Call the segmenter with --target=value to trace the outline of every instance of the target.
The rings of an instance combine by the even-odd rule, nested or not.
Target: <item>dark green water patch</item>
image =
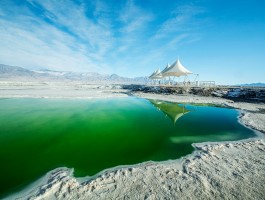
[[[117,99],[70,100],[64,99],[1,99],[0,104],[0,154],[1,162],[0,166],[1,178],[0,194],[3,195],[25,186],[54,168],[65,166],[75,169],[75,176],[81,176],[92,175],[104,169],[120,165],[134,164],[150,160],[159,161],[178,158],[194,151],[191,144],[195,142],[237,140],[255,136],[254,132],[244,127],[237,120],[238,110],[208,106],[183,105],[168,102],[131,98],[119,98]]]

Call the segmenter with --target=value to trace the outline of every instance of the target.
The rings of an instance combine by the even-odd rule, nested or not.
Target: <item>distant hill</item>
[[[147,77],[142,77],[132,78],[122,77],[116,74],[108,75],[103,75],[98,73],[92,72],[69,72],[63,71],[41,70],[30,70],[20,67],[0,64],[0,81],[77,81],[93,83],[135,83],[139,84],[144,83],[148,80]]]
[[[11,66],[0,64],[0,80],[3,81],[33,81],[54,80],[58,78],[60,77],[53,76],[49,76],[49,75],[36,72],[20,67],[15,66]]]
[[[241,84],[238,86],[244,86],[257,87],[265,87],[265,83],[251,83],[249,84]]]
[[[9,77],[9,78],[14,77],[32,77],[37,74],[36,73],[32,71],[19,67],[14,66],[2,65],[1,63],[0,68],[0,78],[4,78]]]

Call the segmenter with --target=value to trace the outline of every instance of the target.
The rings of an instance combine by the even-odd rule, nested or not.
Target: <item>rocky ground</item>
[[[47,174],[41,179],[23,191],[7,198],[8,199],[265,199],[265,192],[264,188],[265,176],[265,141],[264,134],[257,132],[258,136],[255,138],[234,142],[207,143],[193,144],[196,151],[189,155],[177,160],[162,162],[147,162],[136,165],[128,166],[122,166],[106,170],[92,177],[88,177],[80,179],[73,177],[73,170],[66,168],[59,168],[52,171]],[[123,87],[124,88],[111,88],[108,94],[131,95],[143,98],[167,100],[165,101],[196,103],[208,103],[222,105],[236,108],[240,110],[242,114],[239,120],[244,124],[265,133],[265,105],[259,101],[251,102],[239,101],[235,101],[230,98],[225,98],[186,93],[182,94],[142,91]],[[103,98],[105,88],[95,88],[93,92],[99,92]]]
[[[157,94],[169,95],[172,94],[178,95],[182,94],[191,95],[218,97],[230,99],[239,101],[260,102],[265,102],[265,88],[245,87],[228,87],[230,86],[223,87],[219,86],[213,87],[194,87],[184,86],[180,87],[172,86],[164,86],[130,85],[123,85],[123,88],[126,89],[130,90],[134,92],[139,92]]]

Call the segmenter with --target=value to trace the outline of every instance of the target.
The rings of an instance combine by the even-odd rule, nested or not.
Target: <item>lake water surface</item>
[[[194,151],[191,144],[196,142],[236,140],[253,137],[256,133],[237,122],[238,110],[211,106],[187,105],[128,97],[130,98],[100,99],[87,100],[83,99],[0,99],[0,156],[1,160],[0,169],[1,177],[0,196],[21,188],[55,168],[64,166],[75,169],[75,177],[92,175],[104,169],[120,165],[134,164],[149,160],[160,161],[179,158]]]

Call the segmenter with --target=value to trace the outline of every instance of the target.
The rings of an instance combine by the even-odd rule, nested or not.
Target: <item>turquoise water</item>
[[[244,127],[237,121],[238,111],[232,109],[209,106],[184,105],[160,101],[150,100],[131,98],[101,99],[86,100],[70,99],[0,99],[0,135],[1,179],[0,196],[22,188],[51,170],[55,168],[64,166],[75,169],[75,176],[82,176],[93,175],[104,169],[120,165],[134,164],[150,160],[159,161],[178,158],[194,151],[191,144],[195,142],[237,140],[256,136],[253,131]]]

